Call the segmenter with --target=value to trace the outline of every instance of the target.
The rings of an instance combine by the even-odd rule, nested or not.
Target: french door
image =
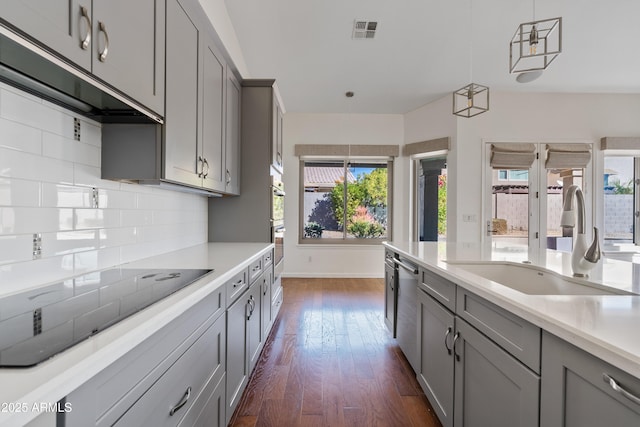
[[[561,227],[560,223],[565,191],[571,184],[579,185],[585,195],[587,231],[593,222],[593,191],[591,151],[591,144],[577,143],[487,143],[485,150],[485,191],[483,215],[485,220],[486,233],[482,235],[496,248],[518,248],[532,250],[555,249],[563,251],[571,251],[573,230]]]

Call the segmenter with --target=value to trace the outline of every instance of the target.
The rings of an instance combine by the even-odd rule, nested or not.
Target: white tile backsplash
[[[207,200],[204,196],[100,179],[101,125],[0,82],[0,295],[77,275],[207,242]],[[40,259],[33,260],[33,233],[42,233],[42,253]],[[73,140],[73,117],[81,120],[81,141]],[[93,198],[93,187],[98,191],[98,208]]]

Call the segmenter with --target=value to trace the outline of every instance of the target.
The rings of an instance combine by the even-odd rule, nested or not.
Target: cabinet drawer
[[[195,399],[202,391],[208,380],[213,380],[216,384],[223,377],[225,368],[224,357],[225,351],[224,346],[226,325],[224,315],[206,331],[202,335],[163,375],[118,421],[115,425],[120,426],[145,425],[154,426],[163,426],[176,425],[188,411]]]
[[[509,312],[461,288],[458,288],[456,313],[484,334],[535,372],[540,374],[540,361],[541,333],[540,328]]]
[[[431,296],[450,310],[454,312],[456,308],[456,290],[457,286],[453,283],[445,279],[426,269],[421,269],[421,281],[418,286]]]
[[[272,264],[273,260],[273,252],[274,251],[270,250],[263,256],[263,268],[267,268],[268,267]]]
[[[253,284],[255,280],[259,277],[262,272],[263,260],[264,259],[260,258],[251,263],[248,269],[249,279],[249,284]]]
[[[210,379],[202,392],[197,398],[194,403],[181,421],[178,427],[224,427],[226,424],[225,411],[225,377],[216,382]]]
[[[226,291],[227,296],[226,300],[227,306],[231,305],[248,287],[247,274],[248,274],[246,269],[236,275],[226,283]]]

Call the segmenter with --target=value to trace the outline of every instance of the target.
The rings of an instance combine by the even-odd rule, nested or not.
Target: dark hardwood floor
[[[380,279],[283,279],[284,303],[245,393],[231,421],[231,426],[331,426],[403,426],[440,427],[438,420],[421,389],[410,366],[384,324],[383,312],[384,298],[384,281]]]

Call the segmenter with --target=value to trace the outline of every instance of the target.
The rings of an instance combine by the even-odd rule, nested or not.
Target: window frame
[[[393,191],[394,157],[359,156],[355,157],[351,156],[305,156],[299,158],[299,199],[298,216],[299,220],[298,233],[298,243],[302,245],[362,245],[375,246],[380,245],[385,241],[391,241],[393,234]],[[305,217],[304,219],[305,205],[305,187],[304,180],[305,164],[311,162],[323,163],[321,162],[334,163],[339,162],[343,163],[344,170],[346,175],[349,163],[375,163],[386,164],[387,174],[387,215],[386,220],[387,226],[386,235],[378,238],[363,238],[347,237],[347,233],[346,226],[343,230],[343,234],[342,238],[305,238],[304,233]],[[343,220],[346,225],[346,209],[344,209],[345,218]],[[345,194],[345,204],[347,199]]]

